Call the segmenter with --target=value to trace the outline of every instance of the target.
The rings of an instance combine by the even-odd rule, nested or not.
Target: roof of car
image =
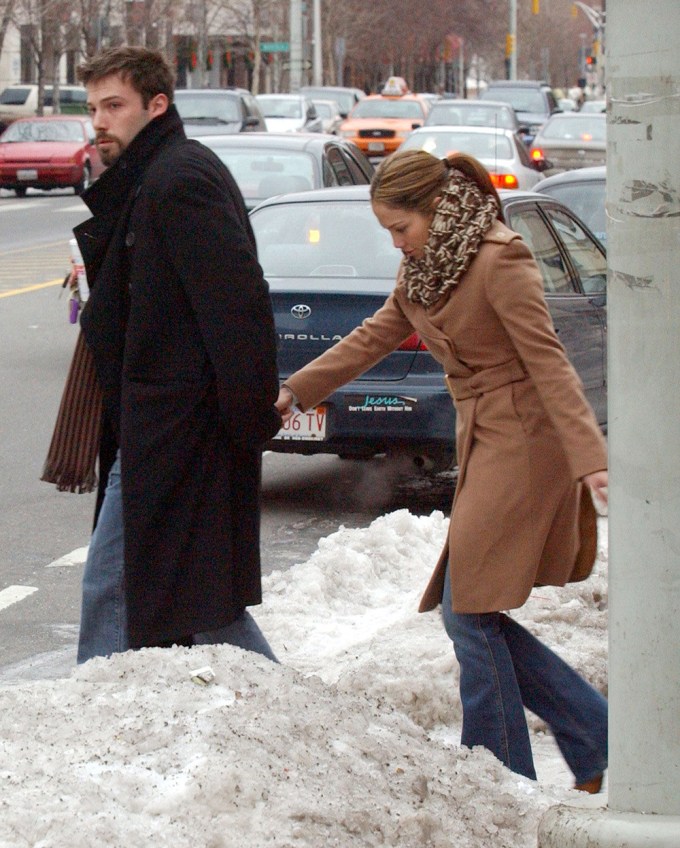
[[[536,191],[541,192],[546,188],[550,188],[556,184],[569,183],[574,183],[593,180],[598,181],[606,179],[606,165],[583,168],[573,169],[549,176],[537,184]]]
[[[354,201],[364,201],[370,199],[370,184],[323,188],[301,192],[297,192],[267,199],[258,205],[258,209],[283,202],[311,202]],[[523,199],[531,199],[536,197],[536,192],[523,190],[506,190],[500,189],[499,193],[501,200],[512,201]]]
[[[335,135],[323,133],[300,133],[270,132],[256,132],[229,134],[211,134],[204,137],[198,135],[193,138],[199,141],[205,138],[205,143],[209,146],[217,144],[224,146],[247,148],[252,147],[278,149],[304,150],[317,145],[323,145],[330,142],[342,144],[346,141]]]
[[[212,96],[218,96],[250,93],[247,89],[232,87],[234,88],[191,88],[175,89],[174,95],[197,94]]]

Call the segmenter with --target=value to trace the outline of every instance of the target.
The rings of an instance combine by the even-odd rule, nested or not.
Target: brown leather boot
[[[573,786],[576,790],[586,792],[590,794],[597,794],[601,791],[603,780],[603,773],[590,780],[582,783],[577,783]]]

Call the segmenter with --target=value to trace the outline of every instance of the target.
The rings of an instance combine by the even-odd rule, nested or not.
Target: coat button
[[[125,239],[125,243],[127,247],[132,247],[134,244],[135,240],[135,236],[134,232],[128,232]]]

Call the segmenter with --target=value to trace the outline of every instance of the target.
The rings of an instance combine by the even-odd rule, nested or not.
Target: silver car
[[[526,147],[519,136],[510,130],[481,127],[426,126],[414,130],[401,145],[400,150],[411,149],[422,149],[440,158],[454,151],[468,154],[480,161],[489,172],[493,181],[497,188],[519,189],[530,190],[543,178],[544,163],[532,163]]]

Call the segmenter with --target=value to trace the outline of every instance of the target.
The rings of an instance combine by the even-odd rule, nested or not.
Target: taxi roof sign
[[[409,92],[407,82],[402,77],[390,76],[386,82],[380,94],[388,96],[401,96]]]

